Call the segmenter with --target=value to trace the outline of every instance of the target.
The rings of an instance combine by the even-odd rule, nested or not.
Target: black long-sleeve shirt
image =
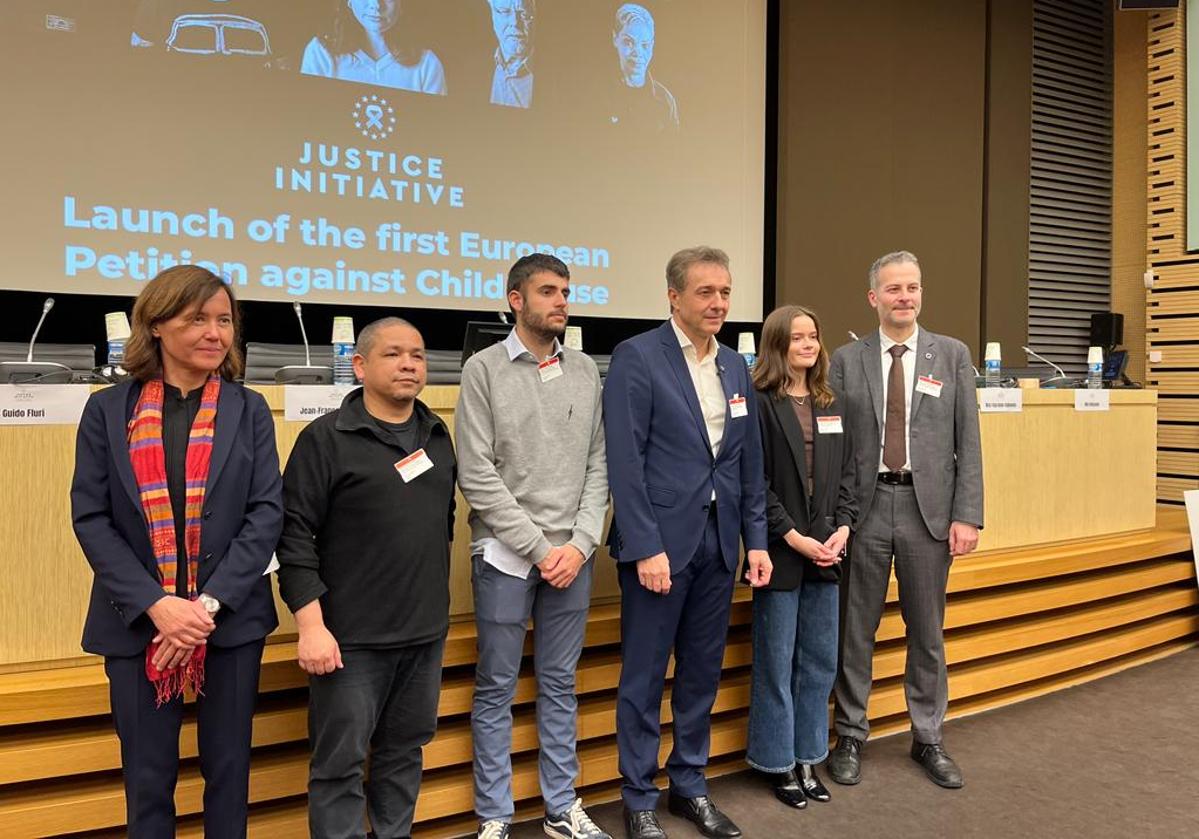
[[[405,483],[395,464],[410,453],[366,411],[360,388],[348,394],[340,409],[315,420],[301,432],[283,473],[285,522],[278,549],[280,593],[293,613],[319,597],[325,624],[343,649],[410,646],[436,640],[448,630],[449,590],[449,546],[454,524],[456,461],[447,426],[419,400],[415,404],[416,448],[424,448],[434,467]]]
[[[172,507],[176,540],[177,569],[176,574],[176,594],[181,597],[188,597],[188,574],[185,537],[186,529],[186,459],[191,429],[200,406],[203,387],[195,388],[186,397],[176,386],[164,384],[162,427],[162,438],[169,499]]]

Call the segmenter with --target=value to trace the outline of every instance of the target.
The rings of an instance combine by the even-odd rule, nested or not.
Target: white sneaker
[[[497,820],[489,820],[480,824],[477,835],[477,839],[507,839],[510,835],[510,824]]]
[[[543,822],[544,833],[548,836],[557,839],[611,839],[610,835],[598,827],[584,810],[581,798],[577,798],[569,809],[561,814],[553,815],[547,814]]]

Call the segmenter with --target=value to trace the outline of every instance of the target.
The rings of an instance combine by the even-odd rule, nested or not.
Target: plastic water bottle
[[[738,337],[738,353],[742,356],[746,363],[748,368],[752,371],[756,361],[756,354],[755,339],[752,332],[741,332]]]
[[[1103,386],[1103,352],[1101,347],[1095,346],[1091,346],[1088,351],[1087,365],[1088,369],[1086,384],[1087,388],[1092,389],[1101,389]]]
[[[986,346],[984,361],[984,383],[987,388],[1001,387],[1001,351],[999,342],[989,342]]]
[[[114,312],[105,314],[105,321],[108,347],[107,360],[108,365],[117,368],[123,365],[126,342],[130,334],[130,328],[127,316],[124,312]]]
[[[352,318],[346,316],[334,317],[333,324],[333,383],[339,385],[354,385],[356,381],[352,360],[354,352],[354,331]]]

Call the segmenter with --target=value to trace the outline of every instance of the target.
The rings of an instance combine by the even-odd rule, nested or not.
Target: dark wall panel
[[[900,248],[914,251],[921,261],[925,283],[925,308],[921,320],[928,328],[962,338],[977,352],[980,340],[987,14],[986,0],[926,0],[904,3],[871,0],[849,4],[782,2],[780,15],[778,301],[811,304],[822,316],[830,348],[845,342],[846,330],[862,332],[878,325],[865,299],[867,269],[877,255]]]

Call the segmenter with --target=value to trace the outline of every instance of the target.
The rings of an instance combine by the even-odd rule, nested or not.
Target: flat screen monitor
[[[501,323],[472,321],[467,323],[461,360],[463,366],[470,356],[496,343],[503,341],[514,328],[510,325]]]

